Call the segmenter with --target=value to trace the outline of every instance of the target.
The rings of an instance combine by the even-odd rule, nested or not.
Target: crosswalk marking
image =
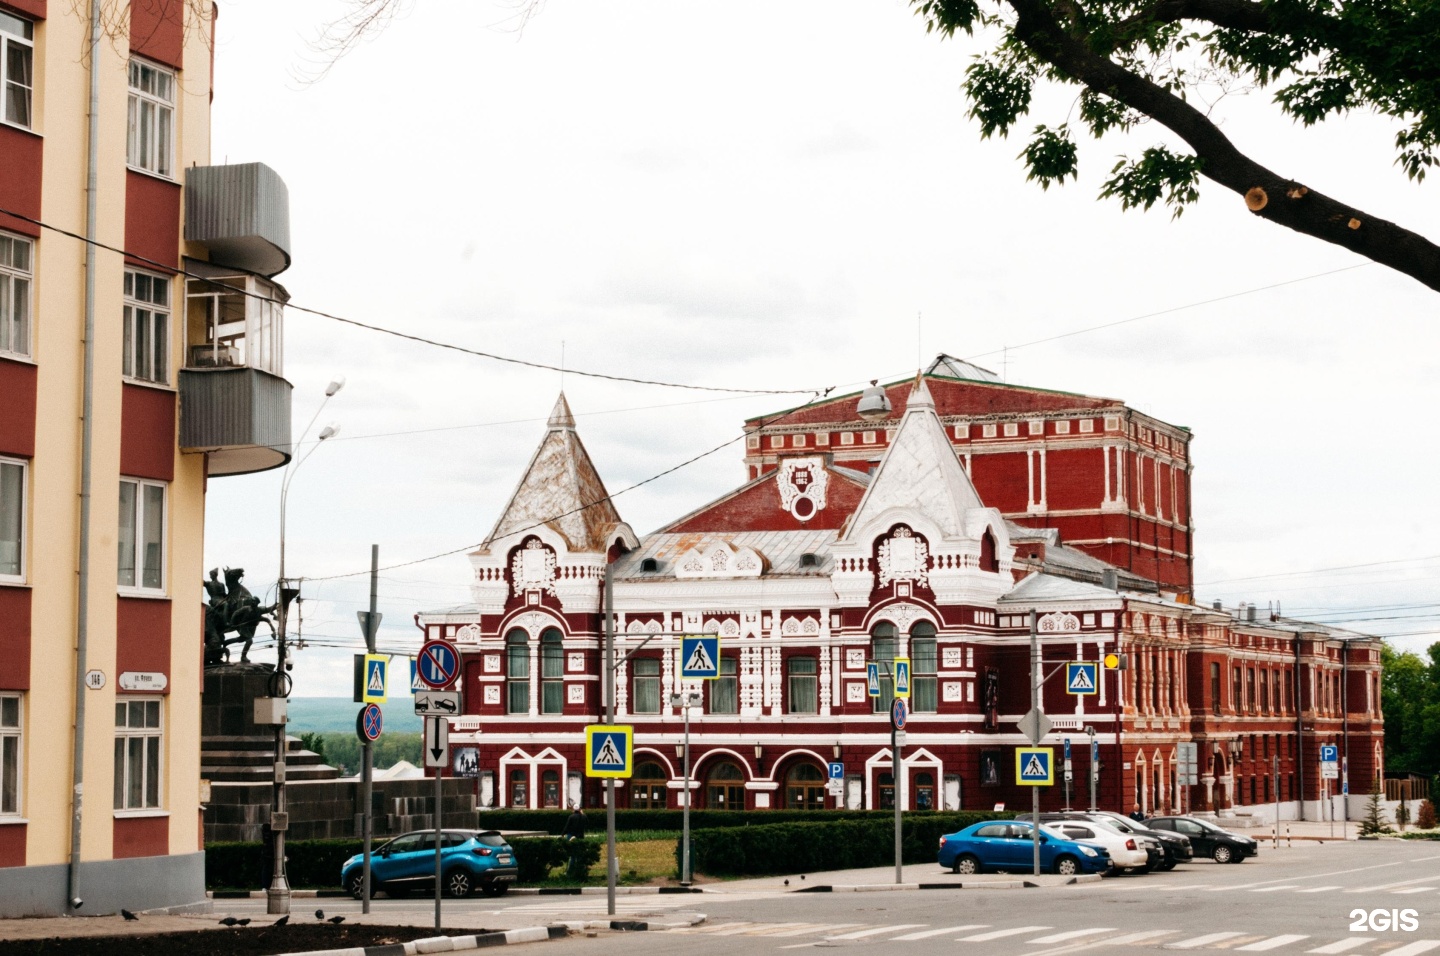
[[[1273,937],[1262,941],[1238,947],[1235,951],[1244,952],[1261,952],[1278,948],[1308,938],[1308,935],[1302,934],[1298,935],[1288,934]]]
[[[1378,938],[1372,937],[1353,937],[1348,939],[1344,939],[1327,945],[1307,950],[1311,954],[1339,954],[1373,941]]]
[[[1113,932],[1115,928],[1091,928],[1058,933],[1028,941],[1034,944],[1056,943],[1105,932]]]
[[[1408,886],[1434,879],[1433,875],[1419,878],[1367,887],[1358,888],[1346,890],[1347,893],[1354,893],[1375,892],[1394,889],[1400,887]]]
[[[1342,887],[1336,885],[1319,886],[1296,891],[1299,893],[1315,893],[1339,889]]]
[[[834,940],[855,940],[892,931],[922,927],[929,924],[899,924],[859,930],[841,935],[827,935],[825,939]]]
[[[754,923],[741,923],[739,924],[730,924],[721,929],[714,931],[709,935],[716,936],[726,936],[756,932]]]
[[[837,924],[805,924],[800,928],[779,932],[767,932],[763,935],[779,938],[785,938],[831,931],[866,925],[858,923],[839,923]]]
[[[1396,890],[1392,891],[1397,895],[1413,894],[1417,893],[1434,891],[1438,887],[1430,886],[1422,886]]]
[[[1166,944],[1163,948],[1168,949],[1180,950],[1197,948],[1244,935],[1239,932],[1220,932],[1204,935],[1173,943]]]
[[[988,928],[989,924],[966,924],[938,929],[921,931],[894,937],[889,942],[900,941],[910,941],[930,938],[954,932],[962,932],[967,930]]]
[[[1023,927],[999,930],[959,938],[955,941],[974,942],[984,942],[1029,932],[1050,929],[1050,926],[1025,926]]]
[[[820,924],[805,922],[788,922],[786,923],[771,924],[763,929],[758,929],[748,935],[761,936],[781,936],[798,935],[811,931],[818,931],[824,929],[839,928],[828,924]],[[797,931],[792,934],[791,930]]]
[[[1146,941],[1153,941],[1160,937],[1174,935],[1176,931],[1172,930],[1152,930],[1138,932],[1112,938],[1105,942],[1109,945],[1125,945],[1134,944]]]
[[[1297,884],[1287,884],[1278,886],[1266,887],[1255,889],[1254,892],[1261,893],[1271,892],[1294,889],[1299,885]]]
[[[728,934],[758,925],[750,921],[741,921],[739,922],[731,922],[709,923],[690,927],[688,931],[692,933],[717,934]]]
[[[1388,952],[1385,956],[1417,956],[1422,953],[1428,952],[1440,946],[1440,940],[1420,940]]]

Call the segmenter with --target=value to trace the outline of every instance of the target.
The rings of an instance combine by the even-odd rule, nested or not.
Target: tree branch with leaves
[[[1201,176],[1239,194],[1253,215],[1350,250],[1440,290],[1440,247],[1418,234],[1272,170],[1240,149],[1192,99],[1204,86],[1269,88],[1280,113],[1306,126],[1356,110],[1367,110],[1397,119],[1396,162],[1410,179],[1420,181],[1440,157],[1440,3],[1436,0],[1335,2],[1322,0],[984,0],[910,0],[930,31],[946,37],[992,30],[999,39],[967,69],[964,90],[983,138],[1007,135],[1030,110],[1038,82],[1079,86],[1079,124],[1038,125],[1021,155],[1029,178],[1045,188],[1078,177],[1078,134],[1098,139],[1113,130],[1130,131],[1147,118],[1167,128],[1189,148],[1185,152],[1160,143],[1116,164],[1101,189],[1101,198],[1117,198],[1125,209],[1163,204],[1177,216],[1198,199]]]

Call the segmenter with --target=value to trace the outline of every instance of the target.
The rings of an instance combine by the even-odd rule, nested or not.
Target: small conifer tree
[[[1366,807],[1366,814],[1360,823],[1359,832],[1360,836],[1368,836],[1391,832],[1386,822],[1381,802],[1380,787],[1377,779]]]

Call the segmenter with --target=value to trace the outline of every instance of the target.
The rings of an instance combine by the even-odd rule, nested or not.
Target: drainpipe
[[[1297,749],[1295,762],[1298,794],[1298,819],[1303,822],[1306,818],[1304,809],[1305,797],[1304,767],[1305,763],[1303,713],[1302,705],[1303,699],[1303,685],[1301,669],[1302,639],[1301,632],[1295,633],[1295,686],[1294,701],[1296,716]]]
[[[70,858],[68,878],[68,908],[78,910],[83,904],[80,889],[81,842],[82,838],[86,687],[88,640],[88,608],[93,431],[94,338],[95,330],[95,278],[97,254],[97,224],[99,89],[98,60],[101,33],[100,0],[91,0],[89,52],[90,64],[87,160],[86,237],[84,303],[84,340],[79,534],[78,551],[75,695],[72,767],[73,784]]]
[[[1112,703],[1114,714],[1114,735],[1116,778],[1116,798],[1120,801],[1117,805],[1117,812],[1125,813],[1125,803],[1133,798],[1126,795],[1124,790],[1123,733],[1123,713],[1121,699],[1124,686],[1124,671],[1117,670],[1116,692]],[[1128,599],[1123,599],[1121,609],[1114,626],[1114,633],[1116,653],[1123,654],[1121,643],[1121,633],[1122,623],[1128,610]]]

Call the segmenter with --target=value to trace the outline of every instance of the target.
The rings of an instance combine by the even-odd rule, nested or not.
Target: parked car
[[[1196,854],[1210,857],[1218,863],[1238,863],[1258,853],[1258,844],[1252,838],[1228,831],[1208,821],[1188,816],[1168,816],[1148,819],[1144,824],[1152,829],[1176,832],[1189,838]]]
[[[1156,841],[1124,834],[1106,824],[1090,820],[1064,820],[1047,823],[1042,822],[1042,829],[1076,842],[1102,846],[1108,851],[1114,868],[1140,872],[1149,872],[1158,862],[1163,860],[1163,852]]]
[[[1129,819],[1116,814],[1100,811],[1093,812],[1069,810],[1041,813],[1040,818],[1042,825],[1054,822],[1073,821],[1083,822],[1090,821],[1099,822],[1134,838],[1146,850],[1147,860],[1143,870],[1148,871],[1153,869],[1170,870],[1181,857],[1187,862],[1193,857],[1188,839],[1178,834],[1149,830]],[[1032,816],[1026,812],[1016,816],[1016,820],[1028,820]],[[1166,847],[1171,842],[1177,845],[1173,850]],[[1116,860],[1117,867],[1122,865]]]
[[[502,895],[518,877],[518,865],[512,848],[498,830],[444,830],[441,834],[441,875],[443,891],[446,895],[462,898],[471,896],[477,889],[486,896]],[[383,890],[390,896],[400,896],[415,889],[433,892],[435,878],[435,831],[419,831],[400,835],[372,851],[371,874],[372,893]],[[363,894],[363,855],[357,854],[342,864],[341,885],[358,900]]]
[[[942,836],[939,841],[938,862],[955,873],[973,874],[988,870],[1028,872],[1033,864],[1033,827],[1029,822],[990,821],[974,824],[955,833]],[[1104,847],[1075,842],[1056,834],[1045,832],[1042,827],[1040,835],[1040,862],[1044,870],[1067,875],[1082,873],[1107,873],[1111,866],[1110,855]]]
[[[1164,860],[1156,865],[1156,869],[1171,871],[1179,863],[1188,863],[1193,861],[1193,847],[1188,837],[1180,833],[1151,828],[1121,814],[1108,811],[1096,811],[1086,816],[1109,824],[1124,833],[1132,833],[1157,840],[1164,854]]]

